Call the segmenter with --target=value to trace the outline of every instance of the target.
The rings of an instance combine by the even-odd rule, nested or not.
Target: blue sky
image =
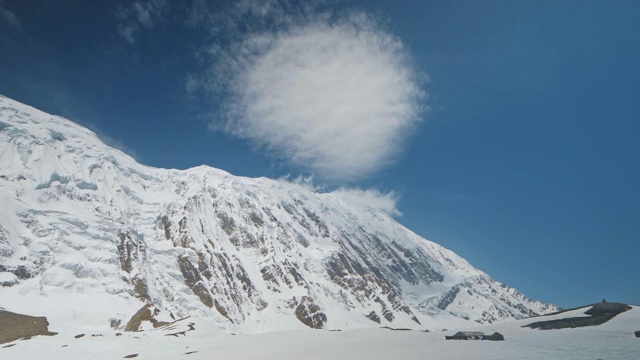
[[[306,179],[325,191],[361,189],[364,199],[383,207],[410,229],[453,250],[487,273],[534,298],[570,307],[604,299],[640,304],[640,282],[636,276],[640,245],[640,134],[638,98],[640,91],[640,4],[636,1],[423,1],[227,2],[142,0],[138,1],[0,1],[0,93],[54,114],[63,115],[96,131],[107,142],[151,166],[183,169],[205,163],[241,176]]]

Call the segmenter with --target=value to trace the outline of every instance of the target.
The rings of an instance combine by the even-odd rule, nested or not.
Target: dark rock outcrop
[[[327,320],[327,316],[319,310],[322,310],[314,303],[313,299],[307,296],[303,296],[295,310],[295,314],[298,319],[303,323],[308,326],[315,329],[322,329]]]
[[[629,305],[617,303],[604,302],[604,303],[595,304],[588,310],[584,313],[591,316],[585,317],[577,317],[545,321],[535,322],[522,327],[529,327],[533,329],[549,330],[554,329],[576,328],[580,327],[600,325],[610,320],[621,313],[633,309]]]
[[[129,331],[133,332],[140,331],[140,327],[143,321],[148,321],[156,328],[170,324],[167,322],[158,321],[155,317],[160,311],[151,305],[147,304],[140,309],[134,314],[125,327],[124,331]]]
[[[379,324],[380,324],[381,319],[380,318],[376,313],[375,311],[371,311],[370,313],[366,315],[366,317],[375,322]]]
[[[119,233],[117,244],[118,262],[122,271],[126,273],[122,278],[131,285],[131,294],[143,301],[150,301],[149,292],[147,281],[141,271],[144,262],[146,257],[146,247],[143,241],[136,235],[129,231]]]
[[[214,301],[209,291],[198,270],[191,262],[188,257],[184,256],[178,259],[179,266],[182,274],[185,280],[185,284],[198,296],[201,302],[210,308],[214,306]]]
[[[460,291],[460,287],[454,286],[441,300],[438,304],[437,307],[442,310],[445,310],[455,299],[457,295]]]
[[[48,327],[49,323],[46,317],[36,317],[0,310],[0,344],[6,343],[21,339],[29,339],[35,336],[41,335],[50,336],[55,335],[58,333],[48,331]]]

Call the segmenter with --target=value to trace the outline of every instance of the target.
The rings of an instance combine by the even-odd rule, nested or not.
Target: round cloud
[[[251,35],[231,48],[218,70],[225,69],[217,77],[226,76],[225,132],[247,139],[267,149],[271,154],[289,161],[292,165],[302,167],[325,179],[334,180],[352,180],[366,176],[388,165],[398,153],[408,132],[419,121],[424,97],[419,78],[401,41],[360,16],[338,21],[318,21],[290,27],[286,30]]]

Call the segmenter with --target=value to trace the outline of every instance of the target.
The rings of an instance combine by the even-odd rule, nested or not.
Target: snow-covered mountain
[[[157,169],[141,165],[127,155],[102,143],[94,133],[62,117],[50,115],[5,97],[0,97],[0,307],[23,313],[45,315],[51,320],[99,327],[122,326],[142,305],[150,303],[175,317],[192,315],[207,319],[218,328],[230,332],[260,332],[308,327],[334,329],[383,326],[421,328],[440,328],[459,323],[488,323],[556,311],[557,307],[533,300],[488,276],[451,251],[418,236],[379,210],[352,206],[333,194],[316,193],[295,184],[263,178],[242,178],[205,166],[184,170]]]

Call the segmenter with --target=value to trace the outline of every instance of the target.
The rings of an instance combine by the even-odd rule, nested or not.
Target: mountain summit
[[[334,195],[313,192],[303,187],[283,181],[239,177],[205,166],[184,170],[157,169],[142,165],[127,155],[102,143],[94,133],[62,117],[50,115],[5,97],[0,97],[0,306],[19,312],[44,314],[50,320],[86,325],[121,327],[139,309],[149,303],[176,318],[191,315],[202,317],[227,332],[261,332],[309,327],[331,329],[386,326],[420,328],[441,328],[450,324],[487,323],[557,311],[555,306],[533,300],[478,270],[456,254],[411,232],[380,210],[352,206]]]

